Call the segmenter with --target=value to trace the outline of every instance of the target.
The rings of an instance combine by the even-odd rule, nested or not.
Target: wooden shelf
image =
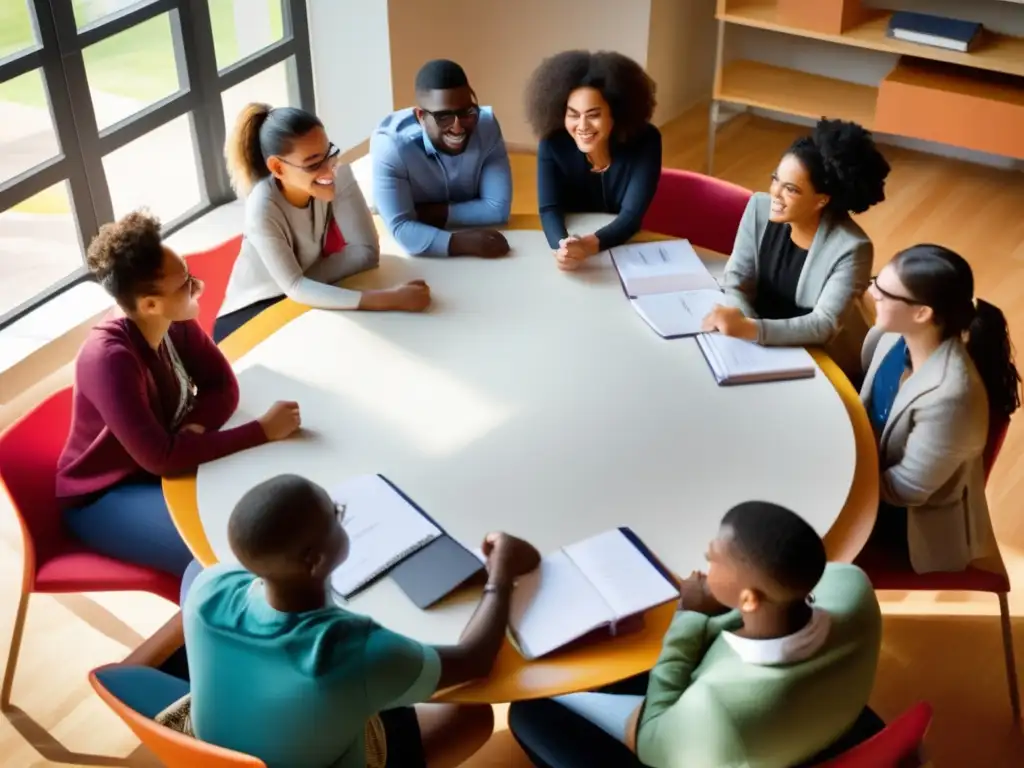
[[[964,53],[896,40],[885,36],[892,13],[880,12],[878,16],[842,34],[825,34],[781,23],[778,15],[776,0],[726,0],[725,11],[716,15],[720,20],[735,24],[872,50],[938,61],[1024,77],[1024,38],[996,34],[986,30],[984,39],[974,52]]]
[[[740,60],[731,62],[723,67],[719,83],[713,96],[717,100],[816,119],[823,117],[853,121],[869,129],[873,128],[878,88],[861,85],[752,61]]]

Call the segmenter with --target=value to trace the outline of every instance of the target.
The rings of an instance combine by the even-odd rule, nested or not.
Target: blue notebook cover
[[[983,27],[978,23],[907,11],[901,11],[893,14],[888,28],[888,33],[891,37],[894,31],[901,30],[955,41],[967,46],[979,35]]]

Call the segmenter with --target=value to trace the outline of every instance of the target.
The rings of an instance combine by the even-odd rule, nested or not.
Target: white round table
[[[578,273],[559,272],[541,231],[509,230],[512,253],[505,259],[432,259],[382,255],[382,269],[346,285],[379,285],[420,276],[430,283],[435,303],[427,314],[307,311],[283,326],[235,362],[242,398],[233,424],[258,416],[277,399],[298,400],[305,425],[301,438],[268,445],[200,467],[196,495],[202,527],[218,560],[233,560],[226,538],[227,517],[239,498],[249,487],[278,473],[300,473],[327,487],[355,474],[380,473],[391,479],[456,539],[474,548],[490,530],[505,530],[530,540],[543,553],[616,526],[629,525],[675,573],[703,567],[705,549],[726,510],[739,502],[756,499],[777,502],[799,512],[822,536],[832,527],[849,494],[857,456],[849,412],[829,379],[819,371],[812,379],[719,388],[693,339],[663,340],[630,308],[607,254],[592,258]],[[476,595],[467,594],[422,612],[386,578],[354,599],[349,606],[395,630],[429,643],[455,643],[476,604]],[[573,225],[592,232],[596,217]],[[398,252],[385,241],[384,254]]]

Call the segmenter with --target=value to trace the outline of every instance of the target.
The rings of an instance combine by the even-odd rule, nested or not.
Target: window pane
[[[0,315],[33,297],[82,266],[83,262],[79,235],[75,224],[66,182],[61,182],[0,213]]]
[[[183,115],[104,157],[103,163],[111,195],[115,217],[120,217],[137,208],[147,207],[165,223],[169,223],[201,202],[200,184],[196,164],[190,117]]]
[[[78,28],[83,28],[105,17],[119,12],[134,5],[146,5],[150,3],[143,0],[74,0],[73,4],[75,17]]]
[[[0,154],[0,182],[6,181],[59,154],[59,145],[52,121],[41,71],[35,70],[0,84],[0,146],[3,150]]]
[[[83,55],[98,124],[101,130],[178,91],[180,86],[171,32],[171,21],[168,14],[163,14],[85,49]]]
[[[223,69],[283,38],[282,0],[209,0],[212,27],[218,68]]]
[[[0,0],[0,59],[34,46],[38,43],[32,12],[29,8],[29,0]]]
[[[267,103],[274,107],[298,106],[298,96],[289,92],[289,68],[294,66],[294,58],[289,58],[226,90],[221,94],[226,124],[225,136],[229,136],[238,115],[246,104],[254,101]]]

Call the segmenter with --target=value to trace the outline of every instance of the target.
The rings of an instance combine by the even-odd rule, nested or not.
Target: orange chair
[[[1006,672],[1012,713],[1015,723],[1021,720],[1021,709],[1008,599],[1010,588],[1009,578],[1000,556],[994,562],[969,566],[966,570],[957,572],[938,572],[919,574],[912,569],[910,563],[869,542],[855,561],[867,574],[876,590],[913,591],[959,591],[991,593],[997,595],[999,603]],[[983,457],[987,479],[1005,439],[1009,425],[1009,418],[993,416]]]
[[[8,706],[27,613],[29,596],[34,593],[52,594],[86,592],[149,591],[177,604],[179,593],[179,580],[161,571],[116,560],[92,551],[64,532],[60,506],[55,494],[56,465],[69,431],[72,412],[72,389],[66,388],[51,396],[0,435],[0,493],[6,492],[21,527],[24,557],[21,595],[15,617],[9,654],[0,694],[0,707]]]
[[[238,235],[211,249],[185,256],[190,273],[204,282],[205,286],[200,302],[200,310],[198,321],[203,329],[212,336],[216,318],[223,304],[229,279],[235,262],[239,254],[243,237]]]
[[[188,683],[149,667],[121,664],[112,664],[94,670],[88,675],[91,685],[103,701],[122,719],[141,741],[167,768],[267,768],[264,762],[251,756],[212,745],[157,724],[154,719],[163,709],[188,692]]]

